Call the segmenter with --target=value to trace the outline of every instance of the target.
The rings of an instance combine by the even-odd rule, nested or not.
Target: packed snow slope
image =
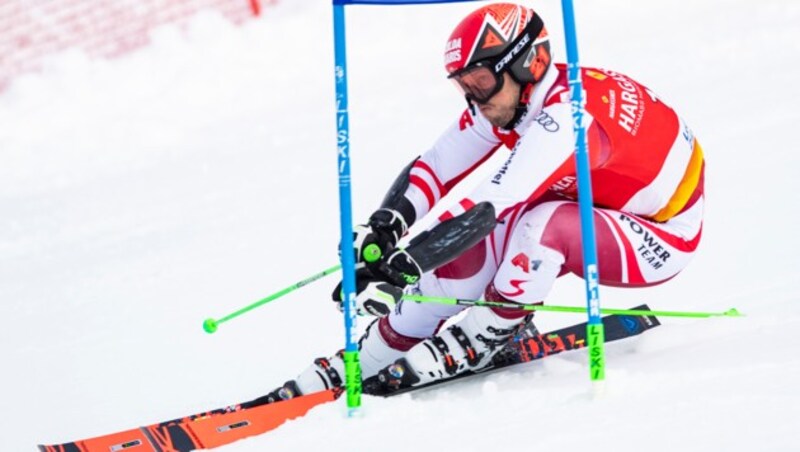
[[[328,298],[338,276],[327,278],[222,326],[214,336],[201,331],[202,319],[226,314],[337,263],[338,224],[331,10],[329,2],[286,0],[241,29],[214,15],[200,15],[185,32],[170,27],[156,31],[153,46],[116,61],[91,61],[77,51],[53,58],[42,72],[21,78],[0,96],[0,354],[2,358],[0,450],[14,452],[146,424],[259,396],[296,374],[315,357],[330,354],[343,345],[342,318]],[[706,150],[707,218],[699,254],[684,273],[661,287],[639,290],[601,290],[603,306],[625,308],[644,302],[656,309],[721,311],[735,306],[747,316],[739,319],[663,320],[664,325],[648,335],[607,346],[607,390],[604,398],[592,401],[585,352],[576,352],[423,395],[384,400],[365,398],[363,419],[344,419],[342,402],[325,406],[271,433],[222,448],[227,451],[300,450],[359,451],[613,450],[618,451],[800,451],[800,370],[799,205],[798,100],[800,96],[800,3],[795,0],[658,2],[601,1],[576,3],[582,63],[624,72],[648,85],[687,119]],[[354,221],[367,219],[402,166],[423,151],[464,110],[463,100],[443,75],[442,50],[452,27],[478,3],[393,7],[356,6],[348,8]],[[548,24],[558,61],[565,59],[559,1],[532,3]],[[583,306],[582,281],[570,275],[558,281],[548,303]],[[548,328],[581,321],[582,315],[540,314],[538,325]]]

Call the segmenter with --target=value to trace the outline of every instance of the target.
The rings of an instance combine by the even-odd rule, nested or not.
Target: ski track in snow
[[[6,322],[0,333],[3,367],[0,451],[34,450],[34,445],[86,438],[257,397],[295,375],[315,357],[335,352],[343,343],[340,314],[328,300],[336,276],[314,284],[222,326],[213,337],[200,330],[204,317],[219,317],[336,263],[338,235],[330,5],[286,1],[239,29],[215,15],[200,14],[185,33],[166,26],[153,34],[154,45],[119,60],[93,62],[77,51],[51,58],[42,72],[22,77],[0,96],[0,292]],[[738,319],[662,319],[663,326],[643,336],[608,345],[606,395],[592,401],[585,352],[575,352],[430,392],[383,400],[365,398],[362,419],[344,419],[342,402],[322,406],[270,433],[221,448],[226,451],[284,450],[401,451],[485,450],[748,451],[800,451],[795,431],[800,417],[800,360],[796,351],[800,326],[800,291],[794,286],[798,265],[798,153],[793,144],[800,115],[793,101],[800,98],[800,3],[788,0],[769,0],[753,4],[730,0],[651,4],[611,0],[577,5],[582,64],[619,70],[645,83],[688,119],[707,155],[707,217],[700,251],[685,273],[659,288],[636,290],[602,289],[601,300],[607,307],[627,307],[646,302],[654,309],[722,311],[734,306],[747,315]],[[463,102],[442,73],[441,52],[452,28],[476,3],[388,8],[361,6],[348,8],[354,222],[368,217],[401,167],[425,149],[463,109]],[[548,24],[557,61],[565,59],[559,4],[550,0],[533,4]],[[564,276],[549,298],[553,304],[584,305],[582,281]],[[580,315],[540,314],[536,323],[544,330],[583,320]]]

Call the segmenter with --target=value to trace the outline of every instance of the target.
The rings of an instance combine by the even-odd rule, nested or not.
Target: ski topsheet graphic
[[[303,416],[313,407],[338,399],[342,389],[323,391],[275,403],[255,406],[253,402],[247,402],[159,423],[101,436],[57,445],[39,445],[40,452],[183,452],[218,447],[251,436],[262,434],[278,427],[286,421]],[[364,393],[386,397],[423,389],[432,389],[437,386],[551,356],[562,352],[584,348],[586,344],[586,323],[581,323],[546,333],[539,333],[531,322],[493,360],[490,366],[478,372],[466,372],[449,379],[435,381],[426,385],[390,390],[383,388],[372,379],[364,381]],[[661,324],[654,316],[611,315],[603,318],[607,342],[614,341],[638,335]],[[647,305],[641,305],[636,310],[648,310]]]
[[[277,403],[246,408],[243,404],[197,414],[169,421],[93,438],[58,445],[38,446],[41,452],[181,452],[218,447],[250,436],[262,434],[279,426],[288,420],[303,416],[313,407],[336,399],[341,391],[327,390]]]

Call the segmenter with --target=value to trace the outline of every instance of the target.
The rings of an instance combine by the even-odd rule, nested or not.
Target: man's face
[[[515,114],[520,94],[520,86],[508,73],[504,73],[503,88],[485,103],[481,104],[473,101],[483,115],[496,127],[504,127],[512,120]]]

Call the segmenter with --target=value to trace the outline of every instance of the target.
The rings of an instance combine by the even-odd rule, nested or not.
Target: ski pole
[[[288,287],[219,319],[208,318],[203,323],[203,329],[210,334],[214,333],[218,329],[218,325],[241,315],[289,293],[324,277],[341,269],[341,265],[337,264],[321,272],[311,276]],[[362,256],[363,260],[370,263],[379,260],[382,255],[380,247],[374,244],[370,244],[363,249]]]
[[[269,296],[238,310],[219,319],[208,318],[203,323],[203,329],[210,334],[214,333],[218,328],[219,324],[223,323],[248,312],[267,303],[283,296],[313,282],[339,270],[342,266],[338,264],[319,273],[315,274]]]
[[[574,313],[585,313],[585,308],[581,307],[542,305],[527,305],[504,302],[496,302],[480,300],[467,300],[454,298],[440,297],[434,297],[415,295],[404,295],[402,299],[406,300],[425,303],[435,303],[453,305],[488,307],[494,307],[527,311],[540,311]],[[721,312],[703,312],[669,311],[639,310],[619,309],[601,308],[601,314],[608,314],[626,315],[637,316],[649,316],[703,318],[714,317],[740,317],[744,315],[734,308]]]

